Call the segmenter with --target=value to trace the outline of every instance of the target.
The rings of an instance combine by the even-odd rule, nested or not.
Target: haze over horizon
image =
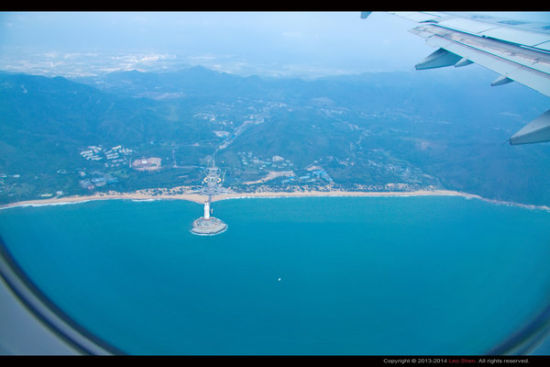
[[[244,75],[296,76],[305,77],[384,71],[412,71],[417,62],[433,51],[422,39],[408,32],[415,23],[381,12],[375,12],[366,20],[361,19],[358,12],[4,12],[0,13],[0,70],[54,75],[81,76],[123,70],[164,70],[176,67],[200,65],[219,71]],[[548,12],[498,13],[505,16],[528,17],[534,20],[550,19]]]

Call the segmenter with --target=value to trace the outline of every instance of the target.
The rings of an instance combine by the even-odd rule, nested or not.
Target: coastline
[[[468,199],[477,199],[494,204],[520,207],[528,209],[532,209],[550,211],[550,206],[526,204],[520,203],[503,201],[485,198],[475,194],[468,193],[451,190],[419,190],[407,192],[397,191],[377,192],[355,191],[312,191],[280,192],[226,193],[212,197],[212,202],[234,199],[257,198],[281,198],[304,197],[400,197],[423,196],[459,196]],[[122,199],[123,200],[144,201],[167,200],[185,200],[197,203],[202,204],[207,200],[208,196],[194,193],[176,194],[168,194],[154,195],[147,193],[137,191],[129,193],[112,192],[83,196],[71,196],[56,198],[30,200],[4,204],[0,205],[0,210],[17,207],[34,206],[59,205],[76,204],[90,201]]]
[[[421,196],[460,196],[470,198],[476,198],[481,199],[480,196],[472,194],[449,190],[419,190],[406,192],[398,191],[375,192],[365,191],[313,191],[281,192],[265,192],[243,193],[231,193],[218,195],[212,198],[212,202],[230,199],[245,198],[264,198],[317,197],[398,197]]]
[[[138,201],[169,200],[186,200],[201,204],[206,200],[207,196],[196,194],[190,194],[154,195],[137,192],[126,193],[112,192],[107,193],[97,193],[93,195],[80,196],[78,195],[55,198],[42,199],[22,201],[0,205],[0,210],[4,209],[17,207],[32,206],[61,205],[82,203],[90,201],[107,200],[122,199]]]

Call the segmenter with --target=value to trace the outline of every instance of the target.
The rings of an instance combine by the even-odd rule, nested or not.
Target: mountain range
[[[199,184],[208,159],[213,157],[225,173],[225,185],[239,189],[248,180],[264,177],[267,169],[243,160],[244,153],[262,163],[281,156],[297,176],[306,173],[309,167],[323,167],[337,187],[347,188],[404,183],[415,189],[428,186],[469,192],[493,199],[550,205],[550,147],[547,143],[512,147],[506,141],[513,133],[547,109],[548,99],[521,85],[489,87],[494,74],[475,66],[467,70],[437,70],[429,72],[372,73],[311,79],[246,77],[195,67],[169,72],[120,72],[85,78],[48,77],[0,72],[0,201],[7,202],[40,197],[43,193],[81,194],[88,191],[79,185],[82,175],[97,171],[118,177],[115,183],[97,189],[131,190],[141,188]],[[106,161],[92,162],[84,160],[79,153],[91,146],[115,147],[119,145],[130,148],[134,157],[161,157],[164,169],[153,173],[137,172],[127,167],[108,168]]]

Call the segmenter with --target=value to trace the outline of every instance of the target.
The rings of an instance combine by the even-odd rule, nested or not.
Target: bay
[[[229,224],[228,231],[214,237],[195,236],[190,232],[192,221],[202,214],[202,207],[196,203],[174,200],[147,201],[111,200],[54,206],[12,208],[0,211],[0,233],[10,253],[33,282],[72,319],[102,339],[129,354],[256,355],[312,355],[419,354],[432,355],[483,354],[506,339],[550,304],[550,212],[453,197],[368,197],[314,198],[235,199],[213,202],[214,215]]]

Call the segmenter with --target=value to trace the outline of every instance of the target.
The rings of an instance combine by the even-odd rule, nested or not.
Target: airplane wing
[[[420,23],[410,32],[426,39],[427,43],[437,49],[414,67],[419,70],[450,66],[461,67],[474,62],[500,74],[490,85],[497,86],[516,81],[550,97],[550,23],[542,24],[520,21],[499,19],[482,15],[468,17],[451,13],[431,12],[392,12],[392,14]],[[550,109],[515,133],[509,140],[512,145],[550,141]],[[361,18],[366,19],[372,12],[361,12]]]

